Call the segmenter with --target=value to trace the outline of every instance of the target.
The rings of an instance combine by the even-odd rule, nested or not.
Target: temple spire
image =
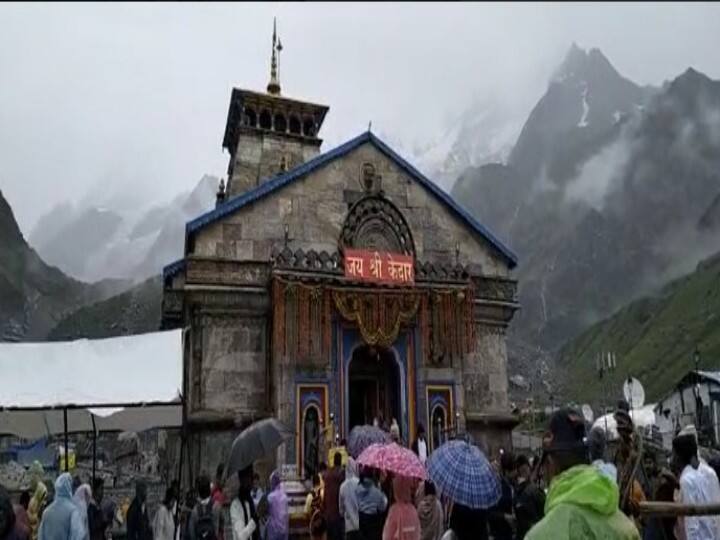
[[[274,95],[280,95],[281,90],[278,73],[278,59],[279,53],[282,49],[282,45],[277,37],[276,24],[276,20],[274,17],[273,26],[272,49],[271,61],[270,80],[267,87],[267,93]]]

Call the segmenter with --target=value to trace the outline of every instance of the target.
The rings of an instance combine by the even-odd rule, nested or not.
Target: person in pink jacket
[[[395,476],[392,481],[394,500],[395,501],[390,508],[383,531],[383,540],[420,540],[421,536],[421,528],[417,510],[412,502],[412,498],[416,481],[407,477]]]

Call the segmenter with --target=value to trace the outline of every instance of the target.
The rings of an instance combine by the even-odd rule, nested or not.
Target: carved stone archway
[[[352,248],[385,251],[415,256],[415,247],[411,231],[403,215],[395,205],[380,194],[373,194],[364,197],[357,201],[350,209],[343,225],[339,241],[339,245],[341,252],[345,248]]]

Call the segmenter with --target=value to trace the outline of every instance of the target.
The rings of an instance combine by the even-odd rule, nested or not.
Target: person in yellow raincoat
[[[38,480],[33,483],[35,483],[35,490],[28,506],[28,521],[30,528],[30,536],[32,540],[37,540],[39,527],[47,498],[47,489],[43,482]]]

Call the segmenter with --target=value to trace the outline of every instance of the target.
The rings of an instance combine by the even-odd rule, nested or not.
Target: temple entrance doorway
[[[389,429],[393,418],[402,426],[401,405],[401,390],[398,364],[393,350],[364,345],[354,349],[348,372],[349,420],[349,429],[357,425],[367,424],[372,425],[376,418]]]

